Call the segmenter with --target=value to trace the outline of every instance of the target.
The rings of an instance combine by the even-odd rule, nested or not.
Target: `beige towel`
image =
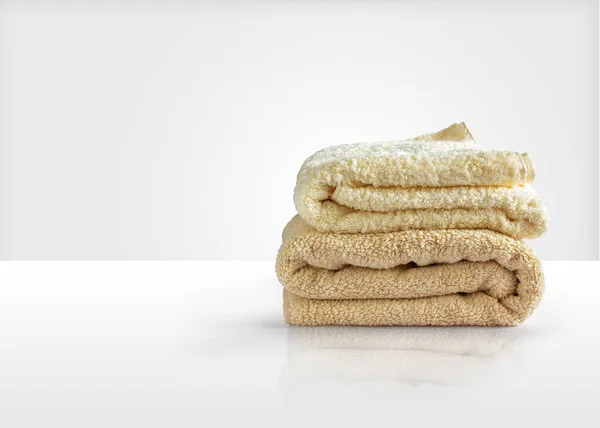
[[[546,230],[547,214],[539,195],[530,187],[535,175],[533,165],[527,154],[482,149],[473,139],[465,124],[453,125],[435,134],[429,134],[403,141],[366,144],[362,143],[329,147],[316,153],[305,161],[298,175],[294,198],[297,210],[304,220],[320,231],[358,232],[382,232],[417,229],[489,229],[517,238],[533,238],[541,235]]]
[[[345,234],[317,231],[296,215],[284,229],[282,246],[278,255],[276,269],[280,281],[284,286],[284,313],[287,323],[298,325],[515,325],[524,321],[538,305],[542,295],[544,282],[540,263],[528,246],[522,242],[501,234],[486,230],[418,230],[383,233]]]

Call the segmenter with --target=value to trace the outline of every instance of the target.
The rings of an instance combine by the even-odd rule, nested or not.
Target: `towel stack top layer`
[[[418,229],[486,229],[500,232],[517,239],[538,237],[545,232],[548,220],[546,210],[539,196],[531,186],[535,176],[533,164],[528,155],[514,152],[482,149],[474,140],[465,124],[460,122],[438,132],[398,142],[360,143],[328,147],[314,154],[305,161],[298,175],[294,198],[298,212],[303,219],[318,230],[350,233],[387,232]]]

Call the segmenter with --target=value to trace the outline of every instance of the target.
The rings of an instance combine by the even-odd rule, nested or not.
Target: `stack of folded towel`
[[[546,230],[547,214],[539,196],[530,186],[535,176],[532,162],[526,154],[482,149],[473,139],[465,124],[461,122],[438,132],[399,142],[342,145],[325,148],[307,159],[299,172],[295,192],[295,203],[299,214],[285,227],[276,267],[277,274],[284,287],[284,315],[287,323],[296,325],[515,325],[524,321],[541,301],[544,284],[541,263],[522,239],[539,237]]]

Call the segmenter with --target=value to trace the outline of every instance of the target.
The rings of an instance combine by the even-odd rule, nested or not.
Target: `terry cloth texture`
[[[284,317],[289,324],[306,326],[327,325],[429,325],[446,326],[457,325],[510,326],[523,322],[537,306],[543,293],[543,276],[540,262],[527,245],[508,236],[488,230],[416,230],[381,233],[345,234],[333,232],[320,232],[296,216],[287,225],[283,234],[283,244],[278,255],[276,269],[280,281],[284,287]]]
[[[305,161],[298,175],[294,198],[297,211],[304,220],[321,231],[333,231],[349,233],[384,232],[419,229],[485,229],[497,231],[518,239],[539,237],[546,229],[547,215],[540,197],[531,187],[535,174],[532,162],[527,154],[482,149],[473,139],[465,124],[453,125],[439,132],[397,142],[363,143],[328,147],[314,154]]]

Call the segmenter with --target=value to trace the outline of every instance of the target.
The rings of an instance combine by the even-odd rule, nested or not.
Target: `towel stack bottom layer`
[[[276,266],[278,277],[284,288],[283,309],[286,322],[293,325],[313,326],[324,325],[465,325],[506,326],[519,324],[530,316],[542,298],[544,283],[541,263],[521,238],[538,236],[546,230],[547,216],[541,200],[529,185],[534,177],[533,166],[528,156],[510,152],[485,151],[476,145],[464,124],[456,124],[441,131],[401,142],[339,146],[322,150],[306,161],[299,174],[295,197],[299,213],[285,228]]]

